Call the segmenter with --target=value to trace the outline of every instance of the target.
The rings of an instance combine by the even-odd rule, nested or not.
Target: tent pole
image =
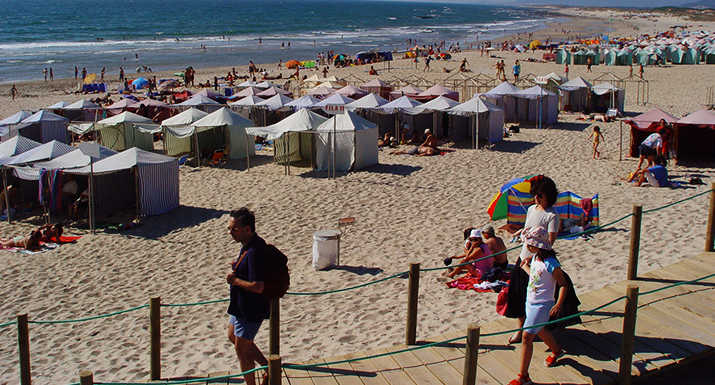
[[[140,217],[140,193],[139,189],[138,172],[138,166],[135,166],[135,171],[134,175],[135,179],[135,188],[136,210],[136,216],[135,221],[136,219],[137,223]]]
[[[249,147],[250,143],[250,137],[247,132],[246,134],[246,138],[247,144],[246,148],[247,158],[247,172],[250,168],[250,151]],[[245,132],[245,127],[244,130]],[[254,142],[255,143],[255,139]],[[255,144],[253,145],[255,146]]]
[[[623,139],[622,135],[623,131],[623,123],[624,122],[620,121],[620,126],[619,145],[619,162],[623,161],[622,160]]]
[[[48,189],[50,193],[49,196],[50,202],[48,202],[47,213],[46,222],[44,223],[48,224],[51,223],[51,204],[50,204],[52,197],[52,181],[50,176],[50,172],[46,172],[48,184],[49,188],[50,189]],[[43,208],[44,210],[44,205]]]
[[[7,180],[6,169],[4,165],[2,167],[3,190],[5,192],[6,210],[8,223],[12,223],[10,216],[10,211],[9,190]],[[0,215],[2,214],[1,212]]]
[[[474,144],[474,149],[477,149],[478,145],[478,141],[479,123],[479,114],[478,109],[477,107],[477,112],[475,116],[475,125]]]
[[[195,149],[197,161],[197,167],[201,168],[201,163],[199,146],[198,139],[198,132],[196,128],[195,129],[194,139],[195,145]]]
[[[89,205],[89,225],[91,233],[95,235],[95,214],[94,210],[95,208],[94,201],[95,197],[94,186],[93,160],[93,159],[90,155],[90,171],[89,186],[90,190]]]

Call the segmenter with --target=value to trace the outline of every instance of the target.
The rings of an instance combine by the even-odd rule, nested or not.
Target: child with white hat
[[[524,323],[522,359],[518,378],[511,381],[509,385],[523,385],[532,383],[529,377],[528,370],[533,353],[533,340],[537,334],[551,350],[551,355],[545,360],[544,365],[548,367],[554,366],[557,360],[564,355],[564,351],[549,331],[542,326],[534,326],[549,322],[550,316],[558,314],[565,300],[567,288],[566,279],[549,241],[549,234],[546,228],[540,226],[524,229],[521,236],[529,252],[534,254],[528,267],[526,261],[522,263],[521,268],[529,274],[529,280],[527,288],[526,319]],[[558,300],[554,301],[557,282],[559,286]]]

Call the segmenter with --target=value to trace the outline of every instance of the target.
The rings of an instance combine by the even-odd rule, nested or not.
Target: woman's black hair
[[[548,177],[541,175],[538,176],[533,178],[532,177],[530,190],[529,192],[532,196],[536,196],[538,194],[543,194],[546,198],[548,206],[544,208],[552,207],[557,201],[558,191],[554,181]]]
[[[549,257],[556,257],[556,252],[552,249],[546,250],[548,249],[539,249],[539,252],[536,253],[536,257],[540,260],[542,261]]]
[[[471,233],[471,231],[475,229],[476,228],[470,227],[466,229],[465,228],[463,235],[464,233],[464,240],[467,240],[469,237]]]

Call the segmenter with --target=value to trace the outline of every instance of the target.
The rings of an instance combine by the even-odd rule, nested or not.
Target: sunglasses
[[[241,230],[240,229],[240,227],[234,227],[228,226],[227,228],[230,232],[235,231]]]

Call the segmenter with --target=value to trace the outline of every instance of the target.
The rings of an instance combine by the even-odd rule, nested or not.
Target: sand
[[[31,320],[64,320],[103,314],[148,303],[150,296],[158,295],[168,304],[229,298],[225,277],[240,247],[227,234],[228,211],[246,205],[257,213],[257,232],[289,255],[293,292],[306,293],[350,287],[406,271],[410,263],[419,262],[423,268],[441,267],[443,258],[460,252],[463,228],[490,223],[485,207],[501,185],[513,177],[541,173],[551,176],[561,191],[568,190],[585,197],[600,193],[601,223],[609,223],[629,214],[636,203],[650,210],[706,191],[706,186],[676,189],[632,188],[616,180],[637,167],[635,158],[619,159],[620,122],[599,125],[604,130],[603,159],[591,160],[590,123],[576,121],[574,115],[562,115],[559,124],[544,130],[526,129],[489,149],[473,150],[460,143],[448,155],[426,158],[380,154],[380,165],[331,180],[305,169],[293,168],[290,177],[265,153],[252,160],[252,168],[247,171],[245,161],[231,161],[223,168],[181,168],[181,207],[167,214],[143,219],[141,226],[120,234],[75,232],[84,235],[78,243],[30,256],[0,251],[3,278],[0,282],[0,322],[13,320],[18,313],[28,312]],[[401,277],[355,290],[319,296],[287,296],[282,302],[282,354],[285,363],[395,345],[404,341],[407,280]],[[76,382],[80,370],[92,370],[96,381],[140,381],[149,377],[149,319],[148,308],[110,318],[74,324],[30,325],[34,384],[59,384]],[[226,303],[188,307],[163,308],[162,376],[169,377],[238,369],[237,359],[226,338]],[[706,195],[644,216],[639,271],[648,272],[703,250],[708,199]],[[595,234],[591,240],[558,241],[554,247],[580,294],[625,279],[630,225],[629,218]],[[494,306],[497,295],[447,289],[440,271],[422,273],[418,322],[418,340],[497,319]],[[712,77],[713,66],[646,67],[645,78],[651,81],[649,104],[637,105],[633,89],[627,88],[626,109],[633,114],[659,107],[679,117],[703,107],[706,91],[702,80]],[[18,84],[22,96],[13,103],[3,91],[0,116],[5,118],[21,109],[47,106],[59,100],[75,101],[73,80],[57,80],[51,86],[42,81]],[[338,218],[354,216],[357,222],[341,240],[341,268],[315,272],[311,266],[312,233],[321,229],[335,229]],[[18,354],[15,327],[0,328],[0,384],[19,384]],[[563,73],[561,65],[524,62],[529,57],[540,58],[541,53],[496,53],[508,63],[522,59],[522,74]],[[413,70],[410,60],[396,60],[394,72],[379,77],[416,75],[435,81],[448,76],[440,71]],[[699,175],[709,185],[715,175],[712,168],[669,166],[671,179],[684,180],[691,175]],[[479,52],[465,52],[454,59],[467,58],[473,72],[493,75],[492,58],[481,58]],[[627,77],[627,68],[597,66],[590,75],[583,66],[571,66],[571,75],[592,79],[611,71],[620,78]],[[0,223],[0,234],[6,237],[27,231],[33,224],[23,220],[14,224]],[[652,21],[637,19],[607,25],[627,36],[632,24],[650,28]],[[330,71],[340,78],[351,74],[368,80],[365,67]],[[267,322],[255,340],[262,350],[267,351]],[[226,72],[222,69],[198,69],[198,80]],[[593,11],[588,17],[609,18],[607,11]],[[508,257],[513,264],[517,252],[511,252]],[[627,145],[628,129],[621,136]]]

